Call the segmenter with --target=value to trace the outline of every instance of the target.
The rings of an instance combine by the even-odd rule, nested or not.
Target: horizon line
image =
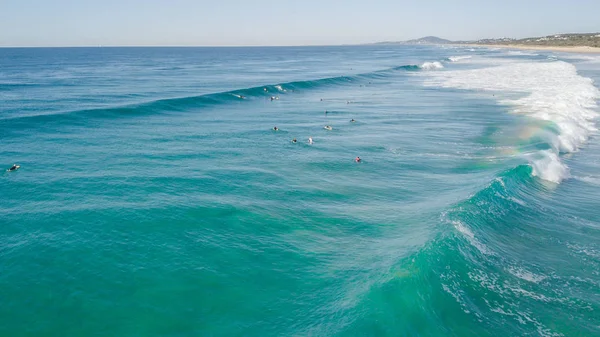
[[[263,47],[317,47],[340,46],[356,46],[380,43],[378,42],[364,42],[366,43],[344,44],[317,44],[295,45],[67,45],[45,46],[26,45],[22,46],[4,46],[0,45],[0,48],[10,49],[23,48],[240,48]]]

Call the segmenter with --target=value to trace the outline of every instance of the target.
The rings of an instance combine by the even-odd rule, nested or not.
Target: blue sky
[[[600,0],[519,0],[432,0],[426,1],[358,0],[216,0],[212,1],[192,0],[0,0],[0,46],[76,46],[117,45],[296,45],[341,44],[410,39],[430,35],[451,39],[472,39],[488,37],[521,37],[545,35],[564,32],[600,32]]]

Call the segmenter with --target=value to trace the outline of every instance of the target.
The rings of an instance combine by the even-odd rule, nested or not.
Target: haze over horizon
[[[441,0],[432,0],[425,3],[385,0],[361,1],[351,0],[341,4],[331,0],[318,1],[312,0],[296,3],[268,0],[245,1],[239,0],[225,0],[218,3],[206,1],[174,0],[170,2],[131,0],[82,1],[62,0],[52,1],[31,0],[27,1],[9,1],[0,5],[0,47],[16,46],[208,46],[315,45],[353,44],[414,39],[430,35],[452,40],[470,40],[483,38],[504,37],[519,38],[564,33],[600,32],[600,22],[596,17],[600,9],[600,2],[588,0],[564,1],[551,0],[547,1],[535,0],[527,2],[512,0],[484,4],[473,0],[458,0],[450,4]]]

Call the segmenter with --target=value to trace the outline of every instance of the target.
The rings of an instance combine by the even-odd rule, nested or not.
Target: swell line
[[[286,82],[279,84],[271,84],[201,95],[152,100],[147,102],[113,107],[72,110],[52,113],[0,118],[0,123],[9,121],[22,120],[41,122],[60,116],[67,119],[71,118],[75,119],[82,115],[96,117],[103,117],[112,118],[117,117],[145,115],[163,112],[183,112],[191,108],[200,108],[249,100],[263,99],[287,94],[295,91],[306,90],[311,90],[323,87],[342,85],[352,82],[380,79],[385,77],[394,72],[401,71],[417,71],[425,68],[415,65],[404,65],[396,67],[360,74],[344,76],[340,76],[310,80]]]

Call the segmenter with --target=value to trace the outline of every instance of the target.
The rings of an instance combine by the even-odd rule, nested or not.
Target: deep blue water
[[[600,56],[446,47],[377,46],[254,48],[50,48],[0,49],[0,164],[8,169],[14,162],[22,168],[0,175],[0,336],[591,336],[600,334],[600,173],[600,143],[597,136]]]

